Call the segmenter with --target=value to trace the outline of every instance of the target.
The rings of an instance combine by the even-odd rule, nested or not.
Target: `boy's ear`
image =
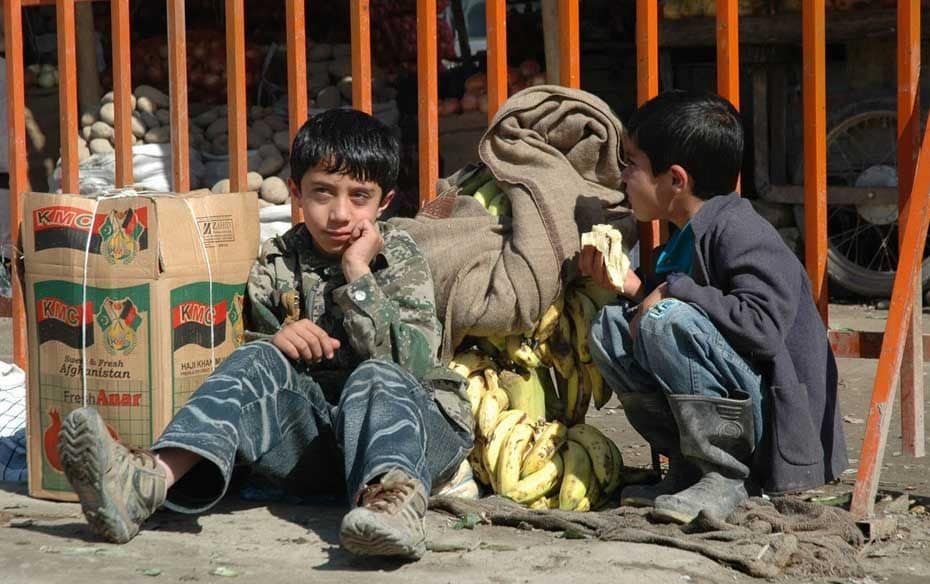
[[[287,180],[287,186],[291,197],[296,200],[299,200],[301,195],[299,186],[294,179],[289,177]]]
[[[671,178],[672,183],[672,187],[679,190],[683,190],[689,188],[689,176],[686,170],[681,166],[673,163],[669,168],[668,172]]]
[[[378,208],[378,217],[385,211],[392,201],[395,195],[395,190],[391,190],[383,196]]]

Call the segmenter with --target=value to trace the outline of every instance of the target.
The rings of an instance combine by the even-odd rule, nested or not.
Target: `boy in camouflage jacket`
[[[398,143],[384,125],[361,111],[333,110],[314,117],[303,126],[292,145],[290,186],[293,202],[302,209],[305,222],[266,242],[247,283],[252,341],[233,352],[184,405],[149,451],[128,450],[110,437],[100,416],[91,408],[77,409],[66,418],[60,437],[62,464],[93,530],[110,541],[127,542],[159,506],[186,513],[204,512],[222,499],[237,463],[289,489],[306,494],[345,489],[352,509],[342,520],[342,545],[356,554],[418,558],[425,552],[424,519],[428,492],[457,473],[471,447],[473,422],[461,378],[436,361],[442,332],[436,314],[432,279],[426,261],[408,234],[377,219],[391,202],[399,165]]]

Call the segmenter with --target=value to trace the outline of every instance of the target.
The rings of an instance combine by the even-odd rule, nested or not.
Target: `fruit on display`
[[[705,17],[716,16],[717,0],[664,0],[662,6],[662,14],[665,19],[674,20],[685,18],[707,16]],[[766,13],[769,4],[767,0],[738,0],[738,12],[740,16],[758,15]]]
[[[489,107],[487,91],[488,81],[486,73],[480,72],[472,75],[464,82],[465,92],[460,98],[448,98],[441,101],[439,108],[440,115],[445,116],[476,111],[487,112]],[[534,59],[526,59],[517,67],[508,67],[508,85],[507,94],[511,95],[527,87],[546,84],[546,75],[538,61]]]
[[[216,30],[189,30],[187,34],[187,70],[188,90],[192,101],[208,103],[226,102],[227,69],[227,58],[224,32]],[[133,85],[144,84],[167,90],[169,78],[169,49],[166,36],[154,36],[133,43],[131,68]],[[246,90],[250,91],[259,79],[265,50],[254,44],[246,46],[245,59],[245,72]],[[112,84],[112,72],[104,75],[103,83],[106,87]]]
[[[412,72],[416,70],[417,58],[417,0],[372,0],[370,7],[372,57],[378,66],[392,75],[403,72]],[[454,34],[448,21],[442,16],[449,5],[449,0],[436,0],[437,20],[437,50],[439,60],[455,60]]]
[[[468,380],[466,391],[476,422],[475,447],[468,459],[478,480],[495,492],[531,508],[557,508],[582,512],[595,508],[619,488],[624,473],[620,449],[596,427],[583,423],[591,401],[598,410],[608,402],[610,393],[590,355],[587,336],[597,310],[617,297],[583,277],[567,283],[564,290],[544,312],[532,331],[469,339],[448,365]],[[474,197],[501,217],[509,214],[506,193],[497,187],[487,169],[477,173],[463,183],[461,194]]]

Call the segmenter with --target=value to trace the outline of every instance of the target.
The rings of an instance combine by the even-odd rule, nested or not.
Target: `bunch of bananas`
[[[613,299],[613,295],[600,291],[593,283],[582,281],[570,286],[547,310],[530,333],[478,339],[473,346],[457,354],[449,366],[468,379],[467,393],[476,422],[476,443],[469,459],[476,477],[495,492],[530,507],[583,511],[591,509],[617,489],[621,483],[622,458],[618,447],[596,428],[583,423],[591,400],[600,409],[610,397],[588,348],[587,332],[599,307]]]

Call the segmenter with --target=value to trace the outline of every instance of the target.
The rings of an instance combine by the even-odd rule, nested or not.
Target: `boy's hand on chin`
[[[370,264],[383,247],[384,241],[376,224],[369,220],[362,220],[355,226],[349,243],[342,255],[342,264],[343,272],[348,282],[352,282],[365,275],[370,273]]]
[[[303,360],[307,362],[314,363],[327,359],[332,359],[342,343],[338,340],[331,337],[319,326],[307,319],[302,319],[281,328],[271,339],[272,344],[288,357],[294,360]]]

